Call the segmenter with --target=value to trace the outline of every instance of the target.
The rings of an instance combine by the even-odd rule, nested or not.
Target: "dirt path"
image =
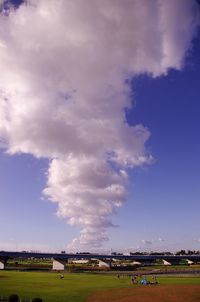
[[[200,285],[157,285],[155,286],[144,286],[132,288],[122,289],[116,289],[104,291],[99,291],[94,293],[86,299],[87,302],[146,302],[200,302]]]

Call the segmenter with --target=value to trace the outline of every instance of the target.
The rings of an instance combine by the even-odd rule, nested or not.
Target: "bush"
[[[31,301],[34,302],[43,302],[41,298],[35,298]]]
[[[8,302],[19,302],[20,300],[19,301],[19,296],[17,294],[13,294],[8,297]]]

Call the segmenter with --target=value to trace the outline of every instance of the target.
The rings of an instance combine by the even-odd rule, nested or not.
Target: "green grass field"
[[[119,279],[115,276],[111,275],[95,274],[76,274],[64,273],[64,279],[59,279],[59,274],[54,272],[29,272],[7,271],[0,271],[0,295],[8,295],[16,293],[23,298],[32,298],[38,296],[42,298],[44,302],[83,302],[88,295],[97,290],[102,290],[114,288],[134,287],[131,283],[130,277],[123,277]],[[200,277],[159,277],[158,280],[160,284],[196,284],[200,285]]]

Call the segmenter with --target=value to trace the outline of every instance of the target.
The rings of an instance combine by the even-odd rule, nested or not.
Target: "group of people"
[[[132,284],[136,284],[149,285],[153,285],[158,284],[158,282],[156,276],[152,276],[151,279],[152,280],[149,280],[145,277],[147,276],[133,275],[132,274],[131,279]],[[121,275],[120,276],[118,273],[117,278],[120,279]]]
[[[151,285],[159,284],[158,283],[156,276],[152,276],[151,279],[152,280],[148,280],[145,275],[144,277],[142,276],[135,275],[131,277],[131,280],[133,284]]]

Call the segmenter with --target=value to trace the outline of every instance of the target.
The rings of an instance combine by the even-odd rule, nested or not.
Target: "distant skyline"
[[[0,82],[0,250],[77,251],[176,251],[182,249],[200,250],[200,185],[200,143],[199,139],[200,125],[200,54],[199,8],[197,1],[185,0],[163,1],[129,0],[119,1],[113,0],[101,1],[77,0],[72,3],[68,1],[39,0],[34,6],[29,2],[19,5],[22,1],[11,2],[18,4],[18,8],[7,7],[6,14],[3,8],[4,1],[0,1],[0,68],[2,76]]]

